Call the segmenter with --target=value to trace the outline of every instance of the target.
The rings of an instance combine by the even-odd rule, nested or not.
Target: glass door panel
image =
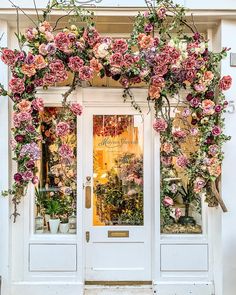
[[[93,115],[93,172],[93,226],[137,225],[143,225],[143,120],[141,115]]]

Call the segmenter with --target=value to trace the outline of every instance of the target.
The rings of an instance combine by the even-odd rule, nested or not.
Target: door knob
[[[86,242],[88,243],[90,239],[90,232],[88,231],[86,231]]]

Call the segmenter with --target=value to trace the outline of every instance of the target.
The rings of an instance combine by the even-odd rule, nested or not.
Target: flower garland
[[[52,7],[48,6],[44,13],[43,18],[39,23],[28,29],[24,35],[18,34],[20,50],[13,50],[5,48],[1,48],[1,60],[8,65],[12,74],[8,92],[1,87],[1,94],[9,96],[13,102],[13,111],[12,148],[14,152],[14,160],[18,163],[17,173],[15,173],[13,187],[9,192],[13,195],[14,211],[14,221],[18,215],[17,206],[24,195],[29,182],[37,184],[38,180],[36,174],[37,170],[35,162],[40,158],[40,151],[39,144],[41,137],[39,130],[41,118],[40,114],[43,110],[43,99],[37,96],[36,87],[48,87],[67,80],[69,72],[73,74],[73,80],[68,91],[64,94],[62,104],[67,115],[69,110],[77,115],[81,115],[82,107],[78,104],[68,104],[67,99],[71,92],[82,85],[82,81],[89,81],[96,75],[100,77],[106,76],[118,81],[124,88],[124,100],[130,99],[132,105],[137,111],[141,111],[131,92],[131,87],[144,82],[148,85],[148,103],[154,107],[156,118],[152,128],[161,133],[163,146],[169,144],[175,147],[175,154],[181,167],[185,169],[187,174],[197,187],[196,194],[207,192],[207,200],[210,206],[220,204],[223,210],[227,211],[219,194],[217,186],[221,172],[220,168],[223,158],[222,145],[229,138],[223,134],[224,121],[222,115],[227,105],[223,92],[230,88],[232,80],[230,76],[220,78],[219,69],[220,60],[227,55],[227,49],[223,49],[220,53],[214,53],[208,50],[208,41],[186,22],[184,8],[175,4],[170,0],[160,0],[155,7],[147,1],[147,12],[138,15],[135,20],[133,32],[128,40],[103,37],[99,34],[91,19],[86,27],[78,27],[73,24],[59,33],[55,25],[54,29],[47,20],[53,7],[68,8],[62,5],[62,1],[53,1]],[[184,100],[185,112],[191,120],[191,127],[197,130],[200,142],[198,152],[188,161],[182,153],[180,143],[186,135],[183,130],[173,130],[173,119],[170,115],[170,105],[169,98],[179,94],[183,89],[189,93]],[[68,130],[67,124],[62,115],[56,127],[58,137]],[[69,157],[73,156],[65,145],[60,146],[61,156]],[[191,36],[185,34],[186,29],[191,31]],[[78,13],[74,5],[70,11]],[[24,45],[28,47],[29,51],[23,51]],[[79,16],[87,14],[82,11]],[[183,114],[182,119],[187,116]]]

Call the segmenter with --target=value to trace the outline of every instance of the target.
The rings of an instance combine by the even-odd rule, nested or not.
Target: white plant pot
[[[52,234],[56,234],[58,231],[59,226],[60,222],[60,219],[49,219],[50,231]]]
[[[67,223],[60,223],[60,227],[58,228],[60,228],[60,232],[63,234],[66,234],[67,233],[69,228],[69,224]]]

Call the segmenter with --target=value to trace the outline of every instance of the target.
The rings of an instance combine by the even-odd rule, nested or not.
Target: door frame
[[[151,160],[150,175],[151,179],[150,181],[151,189],[150,187],[151,201],[151,216],[150,220],[151,224],[150,242],[151,270],[151,281],[154,282],[157,278],[160,268],[158,266],[160,263],[160,252],[159,248],[160,236],[160,214],[159,210],[160,202],[159,198],[160,190],[159,186],[160,180],[160,174],[159,170],[160,165],[159,160],[159,136],[152,131],[151,135],[150,144]],[[128,101],[124,103],[122,96],[123,89],[119,88],[83,88],[79,90],[81,98],[78,100],[82,102],[84,108],[107,107],[105,108],[115,107],[121,110],[120,114],[122,114],[122,109],[126,109],[126,112],[132,114],[132,107]],[[83,247],[83,282],[86,282],[86,275],[85,271],[86,263],[85,259],[86,243],[85,233],[86,231],[86,221],[85,216],[86,212],[85,207],[85,196],[83,191],[82,211],[83,221],[82,225]],[[142,88],[134,90],[136,102],[143,108],[147,110],[146,89]],[[85,181],[86,176],[83,168],[83,184]],[[85,167],[85,158],[82,150],[83,156],[83,161],[82,166]],[[152,122],[154,116],[151,110],[150,121]],[[127,107],[131,110],[127,111]],[[83,121],[86,119],[83,116]],[[82,136],[84,138],[83,133]]]

